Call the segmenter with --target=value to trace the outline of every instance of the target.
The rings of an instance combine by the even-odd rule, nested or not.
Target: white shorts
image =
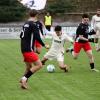
[[[43,56],[46,58],[50,60],[57,59],[55,60],[63,62],[64,60],[64,52],[58,52],[60,53],[54,52],[51,50],[50,50]]]

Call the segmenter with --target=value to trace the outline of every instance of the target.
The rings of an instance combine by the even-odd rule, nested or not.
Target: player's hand
[[[45,48],[48,49],[50,48],[50,45],[49,44],[45,44]]]

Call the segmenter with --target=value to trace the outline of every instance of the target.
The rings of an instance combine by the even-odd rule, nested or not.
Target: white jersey
[[[64,52],[64,44],[67,39],[67,35],[65,34],[60,35],[62,36],[57,36],[56,33],[53,33],[52,36],[52,44],[50,50],[54,50],[52,51],[56,53],[59,52]]]
[[[96,27],[100,27],[100,16],[95,15],[92,17],[91,24],[92,29],[95,29]]]
[[[52,43],[51,47],[44,57],[48,58],[49,59],[54,59],[54,58],[58,60],[59,61],[63,61],[64,59],[64,44],[66,40],[67,42],[67,40],[71,42],[73,42],[73,39],[71,38],[66,34],[62,34],[61,36],[56,36],[58,35],[54,32],[53,34],[52,32]]]

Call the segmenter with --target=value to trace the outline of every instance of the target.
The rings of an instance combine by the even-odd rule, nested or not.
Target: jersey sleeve
[[[68,36],[70,35],[64,34],[65,41],[66,40],[72,43],[75,41],[71,38],[73,37]]]

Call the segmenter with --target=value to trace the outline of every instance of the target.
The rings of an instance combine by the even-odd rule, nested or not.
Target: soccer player
[[[95,42],[96,51],[100,51],[99,43],[100,33],[100,9],[97,9],[96,15],[93,16],[91,21],[91,25],[92,29],[94,29],[96,33],[94,42]]]
[[[51,48],[49,50],[44,56],[44,59],[43,57],[42,62],[43,66],[47,60],[51,60],[56,59],[58,62],[60,68],[66,72],[68,71],[69,67],[65,64],[64,63],[64,44],[67,40],[71,42],[72,44],[73,42],[72,38],[70,38],[67,34],[63,34],[62,31],[62,30],[61,26],[56,26],[55,28],[55,32],[51,32],[52,36],[52,40],[53,38]],[[50,34],[49,32],[48,34]]]
[[[36,39],[43,47],[47,47],[42,41],[40,37],[39,30],[36,23],[35,22],[36,17],[38,14],[36,10],[31,10],[29,13],[30,17],[27,22],[25,22],[24,26],[23,24],[23,29],[20,35],[21,41],[21,50],[24,60],[24,61],[26,65],[26,70],[23,77],[22,77],[20,81],[21,85],[21,86],[23,89],[27,89],[27,81],[31,76],[33,74],[38,71],[38,70],[42,68],[42,64],[38,56],[34,51],[34,44]]]
[[[89,31],[89,24],[88,26],[89,20],[89,16],[87,14],[83,14],[82,17],[82,21],[79,25],[76,31],[76,36],[74,46],[74,48],[68,48],[70,49],[66,50],[67,52],[70,51],[75,59],[77,58],[79,54],[81,49],[83,48],[89,59],[90,63],[90,67],[92,71],[94,71],[99,72],[97,71],[99,70],[95,69],[94,62],[94,57],[93,56],[91,47],[88,39],[88,35],[92,33],[90,32]]]
[[[52,17],[48,11],[47,14],[46,13],[44,21],[46,29],[49,31],[51,30],[52,22]]]

